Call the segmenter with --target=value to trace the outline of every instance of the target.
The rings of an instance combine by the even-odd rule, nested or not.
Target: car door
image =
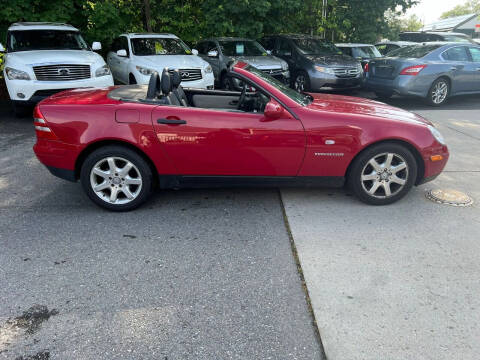
[[[449,67],[446,70],[450,73],[452,81],[452,87],[451,94],[467,92],[472,87],[471,78],[474,73],[474,67],[468,55],[466,46],[455,46],[444,51],[441,56],[445,60],[445,64]]]
[[[125,50],[127,55],[125,56],[119,56],[116,54],[118,62],[118,69],[119,77],[120,81],[121,81],[126,84],[129,84],[129,76],[128,65],[130,61],[130,59],[129,40],[124,36],[120,36],[119,39],[119,48]]]
[[[174,164],[179,175],[241,176],[295,176],[298,172],[304,157],[306,140],[304,130],[301,122],[293,117],[289,112],[285,111],[283,116],[276,120],[266,119],[262,113],[254,113],[186,107],[164,106],[157,106],[152,113],[152,121],[158,139],[163,146],[168,156]],[[170,122],[177,122],[177,124],[167,124]]]
[[[472,61],[474,73],[472,76],[472,91],[480,91],[480,47],[476,47],[472,46],[468,48],[468,50]]]

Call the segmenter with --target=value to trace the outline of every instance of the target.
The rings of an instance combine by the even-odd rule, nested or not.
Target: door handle
[[[158,118],[160,119],[157,119],[157,123],[160,124],[178,125],[184,124],[188,123],[184,120],[178,119]]]

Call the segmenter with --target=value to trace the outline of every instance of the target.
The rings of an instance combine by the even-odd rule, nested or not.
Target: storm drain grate
[[[433,189],[435,190],[430,190],[426,192],[426,198],[434,202],[447,205],[464,207],[469,206],[473,204],[473,199],[466,194],[462,192],[456,190],[448,189]]]

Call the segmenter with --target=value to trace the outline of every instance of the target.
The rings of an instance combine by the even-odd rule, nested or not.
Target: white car
[[[17,114],[23,113],[25,108],[21,105],[31,105],[61,90],[84,87],[105,87],[113,85],[113,79],[109,69],[102,57],[91,50],[100,50],[102,45],[98,42],[94,42],[91,49],[83,39],[78,29],[68,24],[54,23],[14,23],[8,28],[4,72],[4,76],[10,98]],[[5,50],[0,43],[0,52]]]
[[[148,84],[152,72],[156,71],[161,74],[164,68],[180,70],[182,81],[182,86],[192,88],[209,89],[213,89],[214,83],[214,77],[211,66],[203,59],[197,56],[198,52],[189,48],[183,41],[173,34],[152,34],[130,33],[121,35],[113,41],[111,50],[107,56],[107,62],[111,69],[114,78],[117,82],[125,84]]]

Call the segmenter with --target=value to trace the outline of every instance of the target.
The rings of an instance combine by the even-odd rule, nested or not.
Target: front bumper
[[[7,76],[5,80],[10,98],[13,101],[19,104],[34,104],[56,92],[58,92],[69,89],[88,87],[107,87],[113,85],[113,79],[111,75],[105,75],[107,76],[96,77],[82,80],[70,81],[49,81],[27,80],[9,80]]]
[[[309,74],[311,91],[334,90],[345,90],[359,88],[363,86],[364,78],[362,73],[354,77],[338,77],[335,75],[316,71]]]
[[[414,76],[400,75],[393,79],[379,78],[368,75],[366,78],[366,88],[374,92],[392,93],[397,95],[406,96],[411,96],[426,97],[430,87],[430,83],[420,76]]]
[[[438,146],[431,147],[422,152],[422,157],[424,161],[424,172],[423,176],[417,181],[416,185],[420,185],[433,180],[442,172],[445,167],[447,163],[449,158],[449,154],[448,147],[445,145],[438,144]],[[442,155],[442,160],[436,161],[432,161],[431,157],[437,155]]]

